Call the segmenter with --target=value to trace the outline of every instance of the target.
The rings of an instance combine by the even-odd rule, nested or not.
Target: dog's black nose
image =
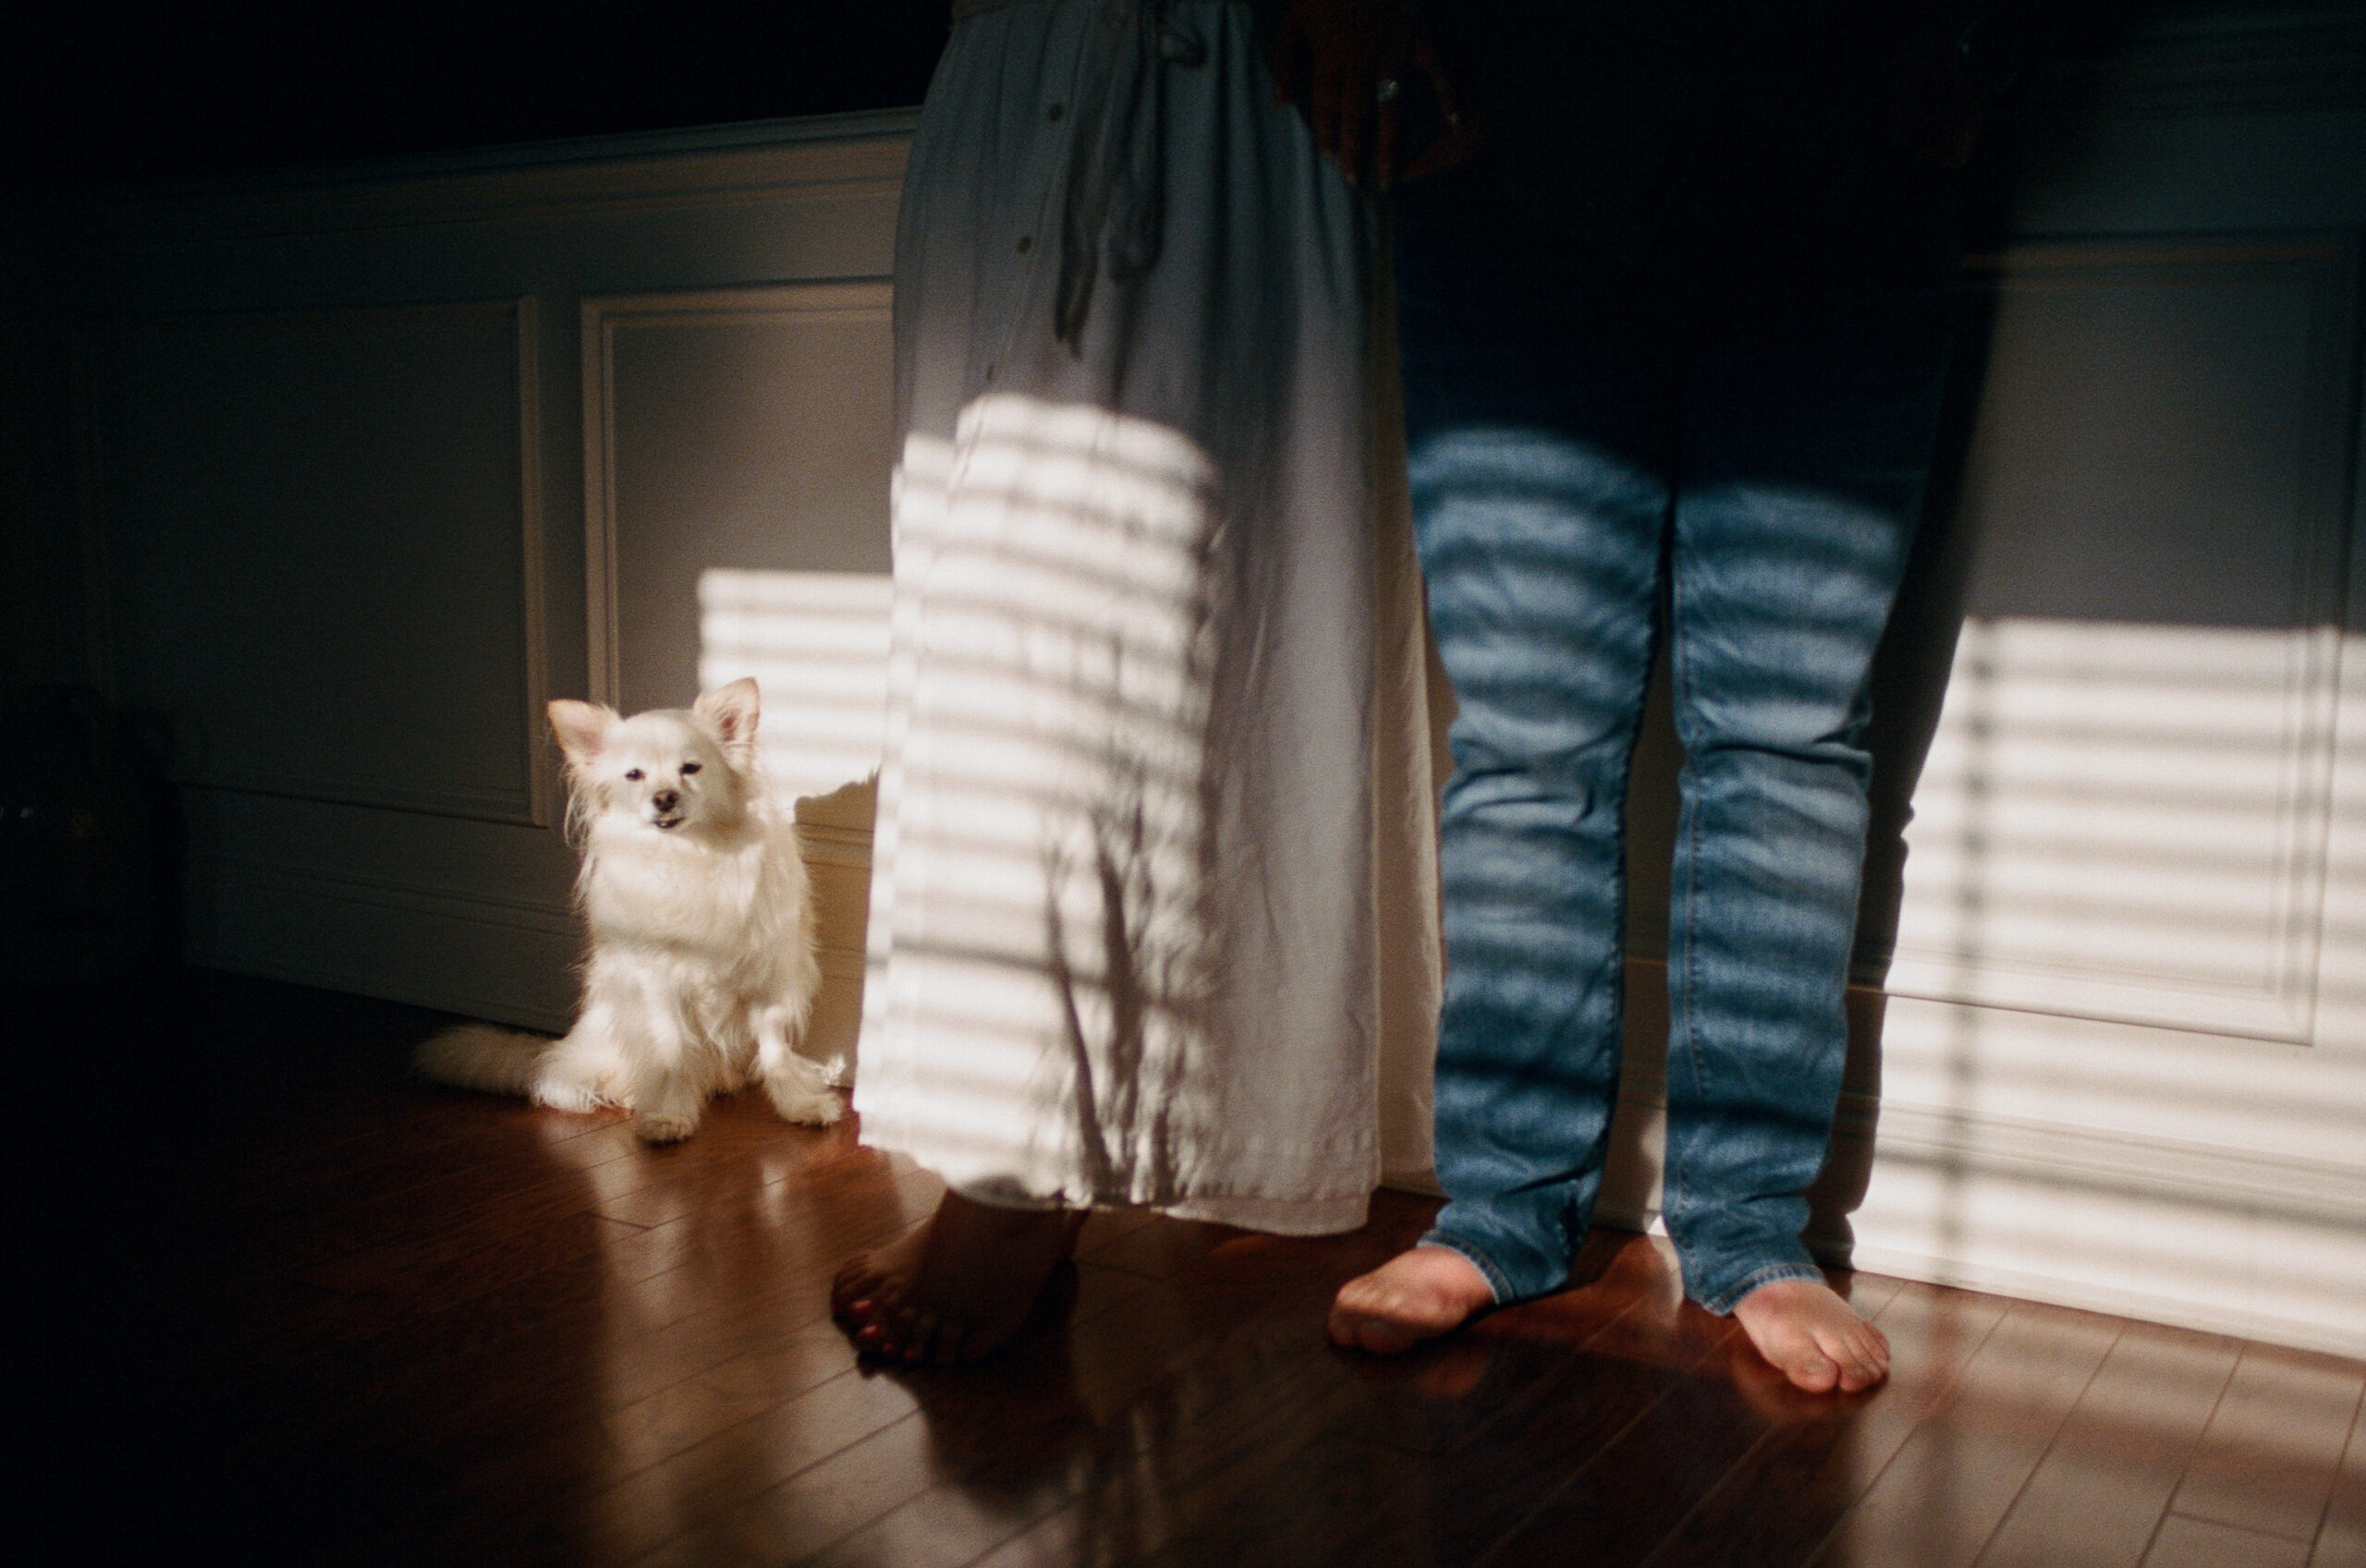
[[[656,792],[652,796],[652,804],[662,811],[671,811],[678,803],[680,797],[677,792],[670,789]]]

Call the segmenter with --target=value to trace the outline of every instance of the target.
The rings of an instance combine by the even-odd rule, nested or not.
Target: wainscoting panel
[[[2366,1173],[2358,1131],[2366,1122],[2366,1064],[2355,1049],[2313,1050],[2031,1013],[1892,998],[1885,1012],[1880,1106],[1845,1105],[1835,1162],[1861,1161],[1870,1138],[1872,1180],[1852,1222],[1859,1267],[2232,1332],[2252,1323],[2268,1338],[2355,1355],[2366,1345]]]
[[[883,282],[591,298],[583,303],[587,581],[595,692],[625,711],[685,704],[707,679],[734,674],[705,669],[701,599],[716,572],[884,575],[888,567],[887,480],[894,463],[889,287]],[[787,691],[767,694],[785,708],[804,695]]]
[[[189,956],[199,964],[399,1000],[551,1031],[562,1030],[572,1015],[580,941],[567,894],[574,859],[555,830],[229,790],[190,788],[182,794],[191,843],[188,913]]]
[[[2300,1042],[2309,1039],[2318,959],[2351,447],[2358,265],[2348,235],[2300,240],[2133,241],[2018,249],[1994,268],[1981,412],[1955,525],[1975,539],[1977,554],[1940,725],[1915,796],[1891,992]]]
[[[112,426],[106,478],[119,612],[116,646],[128,701],[175,715],[184,784],[523,823],[549,820],[543,760],[542,510],[534,308],[531,299],[123,318],[103,342]]]

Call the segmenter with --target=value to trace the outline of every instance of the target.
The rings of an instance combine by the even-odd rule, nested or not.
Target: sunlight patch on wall
[[[1882,1062],[1884,1101],[2032,1124],[2055,1123],[2356,1165],[2356,1119],[2366,1113],[2360,1006],[2366,1000],[2366,929],[2358,918],[2366,852],[2357,797],[2366,774],[2366,736],[2336,726],[2339,659],[2359,654],[2332,632],[1977,619],[1965,625],[1941,724],[1915,797],[1891,997],[1954,1004],[1944,1010],[1893,1009]]]
[[[1964,625],[1939,729],[1916,793],[1892,992],[2298,1041],[2311,1037],[2332,761],[2334,633],[1978,618]]]
[[[759,748],[774,788],[794,796],[821,796],[868,778],[879,767],[884,724],[891,577],[882,574],[710,568],[701,575],[698,587],[701,624],[700,687],[704,691],[745,675],[756,678],[762,694]]]
[[[2366,1347],[2366,1172],[2356,1129],[2366,1121],[2366,711],[2357,687],[2364,645],[2327,628],[2240,628],[1998,619],[1965,624],[1940,725],[1915,797],[1898,941],[1880,1050],[1873,1181],[1854,1219],[1859,1266],[2359,1353]]]

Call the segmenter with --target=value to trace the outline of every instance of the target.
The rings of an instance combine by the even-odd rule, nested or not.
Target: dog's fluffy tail
[[[451,1086],[493,1093],[524,1095],[530,1091],[540,1057],[554,1042],[548,1038],[478,1024],[465,1024],[443,1031],[420,1045],[413,1058],[414,1069],[426,1078]]]

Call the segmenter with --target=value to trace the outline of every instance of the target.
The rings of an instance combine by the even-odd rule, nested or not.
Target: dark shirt
[[[1424,12],[1468,114],[1487,135],[1486,161],[1528,208],[1576,240],[1620,261],[1640,261],[1682,203],[1709,198],[1781,205],[1791,192],[1848,179],[1867,167],[1912,156],[1905,116],[1937,108],[1930,95],[1972,90],[1973,62],[1962,47],[1994,6],[1950,0],[1435,0]]]

